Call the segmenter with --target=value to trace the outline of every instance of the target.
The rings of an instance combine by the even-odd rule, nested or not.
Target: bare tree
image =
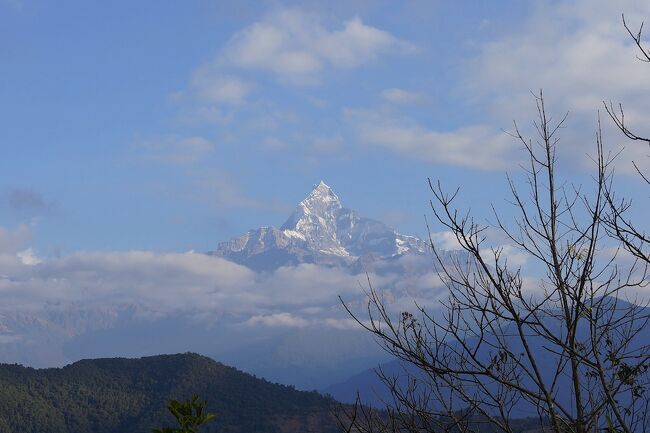
[[[628,251],[640,260],[650,263],[650,255],[647,250],[650,245],[650,237],[630,220],[626,215],[631,206],[631,201],[624,198],[619,199],[611,188],[606,192],[611,211],[604,222],[611,235],[619,239]],[[640,135],[629,128],[626,122],[623,107],[620,102],[616,108],[612,102],[603,102],[606,111],[615,125],[629,140],[650,146],[650,138]],[[643,44],[643,31],[644,23],[642,22],[637,30],[633,31],[626,21],[625,15],[622,15],[623,26],[633,41],[637,49],[637,59],[645,63],[650,63],[650,49]],[[639,175],[646,184],[650,185],[650,179],[634,161],[634,167]]]
[[[449,258],[430,243],[440,275],[450,294],[439,309],[433,311],[415,304],[412,311],[395,312],[369,280],[367,317],[348,312],[402,363],[403,370],[399,375],[377,371],[392,396],[384,411],[366,409],[360,400],[339,418],[346,431],[371,432],[454,432],[517,431],[516,419],[524,413],[536,413],[538,431],[587,433],[599,431],[650,432],[649,405],[647,394],[650,344],[641,337],[650,318],[648,305],[627,297],[647,284],[648,256],[631,255],[624,236],[613,236],[619,215],[624,215],[626,203],[616,205],[611,193],[611,160],[604,156],[600,124],[596,133],[593,183],[584,190],[561,180],[556,173],[558,136],[567,116],[554,123],[547,115],[541,91],[537,98],[536,140],[527,139],[515,123],[512,136],[522,144],[528,159],[523,167],[527,182],[523,191],[508,177],[516,218],[510,224],[494,209],[495,224],[481,224],[469,213],[459,211],[454,204],[459,191],[447,194],[439,183],[428,182],[433,196],[431,207],[436,220],[454,235],[463,251]],[[495,229],[531,258],[525,270],[510,264],[503,248],[490,246],[488,234]]]

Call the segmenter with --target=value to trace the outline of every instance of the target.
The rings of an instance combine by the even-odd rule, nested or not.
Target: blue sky
[[[423,234],[428,202],[427,178],[440,179],[451,188],[462,186],[464,203],[486,212],[490,202],[505,203],[505,172],[517,172],[518,145],[501,131],[510,128],[513,118],[528,126],[535,111],[529,91],[544,88],[553,113],[571,112],[561,151],[566,157],[569,177],[589,179],[585,154],[591,152],[596,115],[601,99],[626,101],[631,122],[640,120],[649,103],[641,94],[650,86],[646,70],[636,60],[619,20],[623,11],[637,21],[650,14],[643,2],[604,2],[594,9],[592,2],[522,2],[352,1],[338,2],[88,1],[0,0],[0,174],[0,223],[5,243],[31,249],[46,258],[81,251],[204,251],[248,229],[262,225],[280,225],[297,202],[322,178],[335,190],[346,204],[408,233]],[[641,149],[621,157],[622,184],[633,191],[636,179],[625,177],[631,159],[645,157]],[[614,148],[624,142],[612,130],[608,144]]]
[[[27,321],[63,334],[38,342],[0,322],[0,359],[25,362],[11,354],[12,347],[37,348],[67,363],[61,348],[50,348],[78,332],[144,321],[182,317],[223,332],[238,344],[279,329],[358,329],[340,306],[339,296],[363,307],[365,275],[352,275],[343,269],[304,263],[261,273],[218,257],[201,254],[225,240],[262,225],[281,225],[296,205],[321,179],[329,183],[345,204],[408,234],[426,234],[424,215],[430,215],[427,179],[440,180],[449,191],[461,187],[458,206],[470,209],[479,222],[492,220],[492,204],[506,221],[516,216],[508,203],[507,172],[518,187],[526,188],[520,167],[522,146],[506,133],[516,119],[523,133],[534,138],[535,92],[543,88],[549,113],[556,119],[570,112],[558,146],[558,174],[567,185],[592,185],[594,140],[601,101],[623,102],[629,127],[650,137],[650,77],[648,66],[635,59],[635,50],[619,19],[624,11],[632,27],[650,17],[648,0],[498,1],[377,1],[367,0],[286,2],[185,0],[175,1],[0,0],[0,317]],[[447,292],[427,257],[402,257],[410,273],[370,274],[371,282],[392,296],[394,312],[411,310],[414,302],[435,309]],[[633,170],[632,161],[650,172],[649,149],[627,141],[603,118],[606,150],[616,153],[616,191],[634,199],[631,216],[644,230],[648,212],[647,187]],[[539,265],[495,231],[488,231],[489,243],[501,249],[511,265],[523,267],[526,289],[539,289]],[[456,247],[442,227],[433,224],[433,238],[444,249]],[[181,339],[182,350],[192,350],[190,335]]]

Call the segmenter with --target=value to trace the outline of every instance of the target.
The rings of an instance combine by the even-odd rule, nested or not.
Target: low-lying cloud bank
[[[114,252],[81,252],[60,258],[40,259],[28,250],[0,253],[0,295],[3,299],[0,312],[37,311],[47,305],[73,305],[79,309],[103,308],[113,306],[136,305],[141,316],[162,317],[188,313],[199,320],[214,322],[223,319],[244,326],[277,326],[302,327],[314,325],[341,329],[351,325],[340,304],[339,295],[356,307],[362,307],[368,280],[365,274],[352,275],[342,269],[308,264],[281,268],[271,273],[257,273],[248,268],[217,257],[194,253],[159,253],[144,251]],[[407,275],[387,272],[367,275],[376,287],[387,292],[394,305],[404,304],[407,299],[419,298],[431,303],[443,292],[430,261],[405,257],[412,272]]]

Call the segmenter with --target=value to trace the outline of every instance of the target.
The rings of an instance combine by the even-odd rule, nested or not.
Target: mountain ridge
[[[314,392],[298,391],[289,386],[279,385],[257,378],[198,354],[186,353],[170,355],[158,355],[134,359],[122,358],[85,359],[60,368],[36,369],[15,364],[0,364],[0,433],[120,433],[126,431],[137,433],[150,432],[152,427],[173,426],[173,420],[166,410],[166,402],[170,399],[186,399],[195,394],[208,401],[207,409],[217,414],[217,419],[205,426],[204,432],[244,433],[249,431],[295,433],[306,431],[328,433],[337,431],[336,422],[330,411],[333,401]]]

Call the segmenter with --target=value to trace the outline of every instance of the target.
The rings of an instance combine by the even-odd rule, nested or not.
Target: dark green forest
[[[169,399],[187,399],[196,393],[208,401],[207,411],[217,413],[217,418],[203,427],[202,432],[337,432],[336,423],[331,411],[334,401],[314,392],[304,392],[260,379],[196,354],[154,356],[137,359],[109,359],[83,360],[62,368],[52,369],[34,369],[16,365],[0,364],[0,433],[131,433],[150,432],[152,428],[173,425],[174,420],[165,407]]]

